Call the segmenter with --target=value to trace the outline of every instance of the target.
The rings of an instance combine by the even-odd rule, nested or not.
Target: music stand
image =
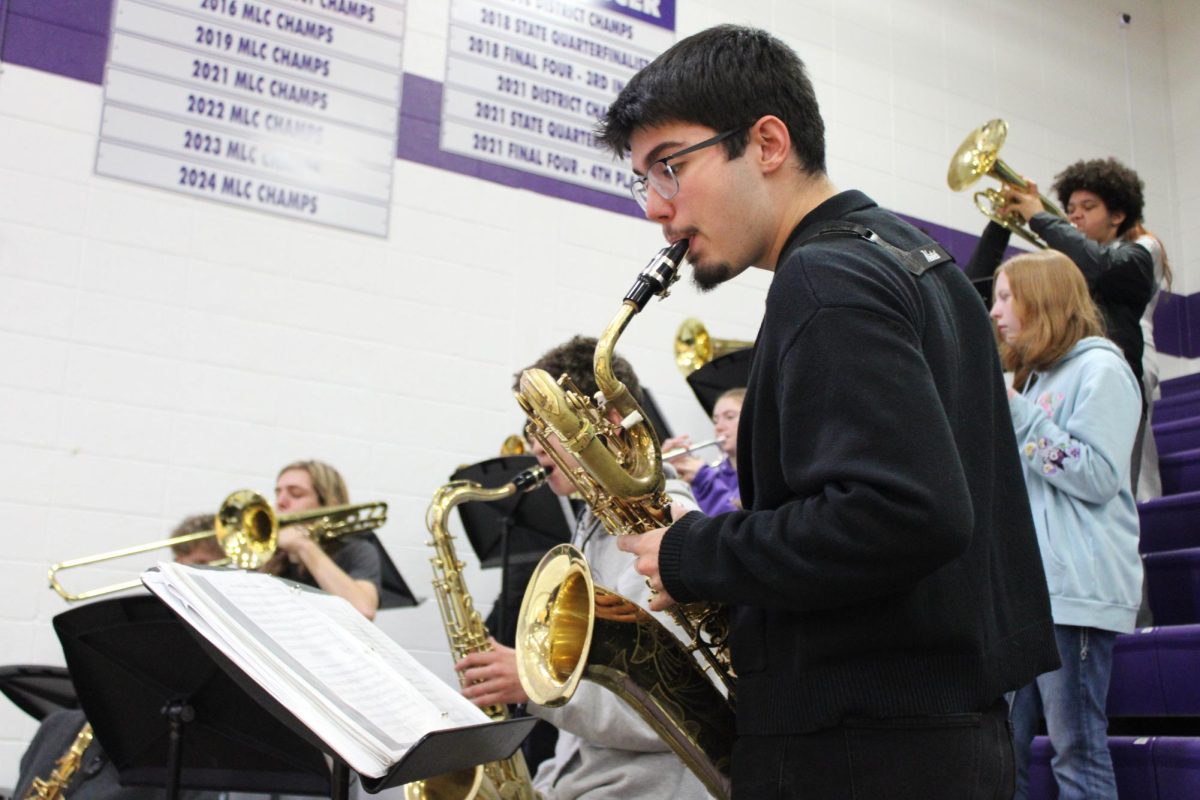
[[[693,392],[707,414],[711,416],[716,402],[720,395],[729,389],[747,386],[750,368],[754,352],[753,348],[746,348],[725,354],[705,364],[687,376],[687,381]]]
[[[62,709],[75,709],[79,707],[79,701],[68,671],[65,667],[37,665],[12,665],[0,667],[0,691],[19,708],[40,722],[52,712]]]
[[[507,544],[509,563],[537,562],[552,545],[569,541],[571,530],[558,498],[547,486],[492,502],[469,502],[458,505],[457,509],[471,545],[483,568],[501,567],[505,562],[503,550]],[[497,457],[459,468],[451,476],[451,480],[471,480],[486,488],[495,488],[509,483],[519,472],[537,465],[537,460],[532,455]]]
[[[321,751],[267,711],[208,656],[187,628],[157,597],[139,595],[99,601],[58,614],[53,621],[84,712],[124,785],[165,786],[169,798],[180,788],[221,791],[273,792],[331,796],[331,775]]]
[[[416,597],[407,585],[396,566],[378,538],[374,531],[370,531],[362,534],[362,538],[376,548],[379,554],[381,562],[381,582],[380,609],[417,606],[423,600]]]
[[[467,536],[483,568],[501,567],[501,594],[495,609],[494,635],[503,643],[508,639],[509,609],[519,606],[520,598],[514,604],[510,595],[514,567],[525,578],[550,547],[570,540],[571,530],[561,502],[547,485],[494,502],[468,502],[456,506]],[[494,458],[460,468],[451,476],[451,480],[471,480],[487,488],[503,486],[521,471],[537,465],[534,456],[507,456]],[[525,581],[518,580],[522,595]]]

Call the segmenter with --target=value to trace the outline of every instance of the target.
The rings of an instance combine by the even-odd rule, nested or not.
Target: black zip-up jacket
[[[785,246],[767,297],[739,427],[739,480],[744,510],[709,518],[694,512],[672,525],[662,542],[658,560],[666,590],[678,601],[711,600],[732,605],[732,650],[737,679],[737,724],[740,735],[796,734],[831,726],[850,718],[953,713],[978,710],[1058,664],[1048,597],[990,321],[977,293],[953,261],[934,267],[917,278],[881,245],[856,238],[823,238],[798,246],[820,223],[839,219],[868,227],[889,243],[906,251],[932,243],[927,236],[877,206],[862,193],[849,190],[823,203],[800,223]]]

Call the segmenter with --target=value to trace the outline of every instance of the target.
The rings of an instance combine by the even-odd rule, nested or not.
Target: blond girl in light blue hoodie
[[[1115,635],[1132,631],[1141,596],[1142,567],[1138,552],[1138,519],[1128,474],[1141,408],[1140,389],[1120,350],[1103,336],[1102,322],[1081,273],[1064,254],[1052,250],[1013,257],[996,271],[992,312],[1003,365],[1015,374],[1009,402],[1048,586],[1062,667],[1014,693],[1011,703],[1018,776],[1016,798],[1027,798],[1027,759],[1039,717],[1044,713],[1055,754],[1052,764],[1061,800],[1103,800],[1117,797],[1107,742],[1106,702]]]

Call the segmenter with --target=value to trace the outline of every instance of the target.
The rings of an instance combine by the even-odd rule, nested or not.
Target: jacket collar
[[[791,232],[780,254],[781,260],[795,242],[801,240],[819,225],[831,221],[844,219],[852,213],[876,207],[876,203],[860,190],[847,190],[837,194],[825,201],[807,214]]]

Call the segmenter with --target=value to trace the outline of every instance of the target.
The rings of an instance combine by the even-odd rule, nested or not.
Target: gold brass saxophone
[[[67,787],[80,767],[83,756],[93,739],[93,732],[90,723],[85,723],[66,751],[56,762],[55,768],[47,778],[34,778],[24,800],[61,800]]]
[[[460,503],[471,501],[495,502],[521,492],[531,491],[544,484],[546,473],[538,466],[519,473],[505,486],[487,489],[475,482],[462,480],[445,484],[436,491],[427,510],[426,522],[436,554],[431,560],[434,573],[433,586],[455,663],[471,653],[489,650],[488,632],[463,581],[462,572],[464,563],[458,559],[448,524],[449,512]],[[410,783],[404,787],[407,800],[448,800],[452,798],[494,798],[498,800],[530,800],[541,796],[533,789],[531,776],[521,751],[517,750],[510,758]],[[493,720],[509,719],[505,705],[493,705],[482,710]]]
[[[727,643],[728,619],[724,608],[712,603],[678,604],[668,611],[689,640],[683,645],[652,617],[623,596],[594,586],[582,553],[568,545],[550,551],[529,580],[518,622],[516,649],[522,686],[535,702],[550,706],[566,703],[582,675],[624,698],[662,737],[715,796],[724,798],[733,737],[734,676]],[[516,396],[529,421],[526,429],[570,480],[611,535],[639,534],[670,524],[670,515],[658,437],[640,405],[611,369],[615,343],[629,322],[655,294],[664,298],[677,277],[688,245],[685,239],[661,250],[642,272],[598,341],[592,366],[600,394],[594,403],[565,375],[555,382],[544,370],[525,370]],[[691,656],[698,652],[728,694],[724,698]],[[572,455],[580,466],[566,464],[561,452]],[[621,624],[611,624],[615,608]]]

